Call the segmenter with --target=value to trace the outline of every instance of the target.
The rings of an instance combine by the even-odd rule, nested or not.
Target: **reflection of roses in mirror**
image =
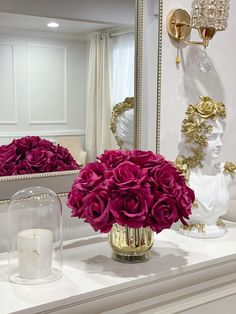
[[[0,176],[6,176],[37,173],[58,171],[75,170],[80,168],[67,149],[59,145],[55,145],[51,142],[45,139],[41,139],[40,137],[36,136],[27,136],[19,139],[15,139],[9,144],[0,146]]]
[[[113,223],[132,228],[137,228],[150,226],[153,231],[158,232],[166,228],[170,228],[173,223],[179,220],[185,224],[191,212],[191,206],[194,200],[194,193],[186,184],[184,178],[171,162],[166,160],[163,156],[149,152],[138,150],[127,151],[121,150],[106,150],[103,154],[97,157],[98,161],[87,164],[80,172],[72,187],[68,197],[67,204],[72,210],[72,216],[84,219],[86,222],[90,223],[95,231],[110,232]]]

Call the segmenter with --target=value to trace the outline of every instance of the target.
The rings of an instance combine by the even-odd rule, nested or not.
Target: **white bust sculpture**
[[[130,150],[134,148],[134,98],[132,97],[128,97],[124,100],[125,101],[114,106],[112,113],[111,123],[110,128],[116,139],[118,145],[121,149]]]
[[[215,102],[211,98],[202,96],[199,103],[195,105],[189,105],[182,126],[182,139],[179,146],[179,155],[176,160],[177,167],[184,172],[189,181],[189,185],[195,192],[196,201],[192,209],[192,214],[190,218],[189,226],[181,226],[181,232],[188,236],[206,238],[218,237],[224,235],[226,231],[223,222],[218,218],[226,213],[230,197],[229,192],[229,186],[236,183],[235,173],[236,171],[236,164],[230,162],[220,163],[215,162],[222,148],[222,138],[225,128],[225,122],[224,120],[226,116],[224,104]]]

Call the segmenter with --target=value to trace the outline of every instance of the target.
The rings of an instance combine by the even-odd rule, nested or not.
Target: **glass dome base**
[[[31,285],[44,284],[52,282],[57,280],[61,278],[62,276],[62,271],[56,268],[52,268],[52,271],[50,275],[49,276],[37,279],[33,278],[34,279],[25,278],[21,277],[18,268],[12,269],[8,277],[11,282],[19,284],[27,285]]]

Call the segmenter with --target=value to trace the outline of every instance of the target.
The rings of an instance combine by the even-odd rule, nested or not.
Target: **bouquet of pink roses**
[[[72,170],[79,169],[79,167],[67,149],[59,145],[55,145],[51,142],[47,140],[41,138],[37,136],[27,136],[19,139],[15,139],[9,144],[0,146],[0,176],[7,176],[23,174],[27,174],[58,171]]]
[[[113,223],[133,228],[145,227],[149,226],[154,231],[158,233],[166,228],[170,228],[172,224],[180,219],[183,224],[187,223],[183,220],[188,218],[191,213],[191,206],[194,199],[194,193],[186,184],[184,178],[170,161],[166,161],[164,157],[153,153],[149,151],[134,150],[130,151],[120,150],[106,150],[103,154],[97,157],[98,161],[87,164],[80,172],[73,185],[68,197],[67,205],[72,209],[72,216],[82,218],[92,226],[95,231],[99,230],[106,233],[110,231]]]

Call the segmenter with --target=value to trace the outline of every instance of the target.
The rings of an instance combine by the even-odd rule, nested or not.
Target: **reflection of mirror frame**
[[[59,196],[66,196],[75,178],[78,173],[78,169],[74,171],[64,171],[60,172],[44,173],[21,175],[2,177],[0,177],[0,204],[7,204],[11,196],[16,192],[21,189],[25,187],[32,186],[44,186],[55,191]],[[135,34],[136,39],[135,50],[135,93],[136,105],[135,112],[136,118],[135,131],[135,141],[136,147],[140,147],[141,131],[141,120],[142,92],[143,94],[142,85],[142,58],[143,40],[142,36],[143,30],[143,0],[136,0],[135,15]]]
[[[41,186],[46,187],[54,191],[60,196],[65,196],[68,192],[73,182],[79,171],[80,170],[69,170],[71,171],[66,171],[46,173],[27,174],[23,175],[6,176],[0,177],[0,204],[7,204],[12,195],[18,191],[26,187],[37,186]]]
[[[134,138],[135,148],[141,148],[141,117],[142,95],[142,65],[143,53],[142,55],[143,47],[143,0],[136,0],[135,19],[135,74],[134,72],[135,78],[135,99],[134,114],[135,118],[134,129]]]

